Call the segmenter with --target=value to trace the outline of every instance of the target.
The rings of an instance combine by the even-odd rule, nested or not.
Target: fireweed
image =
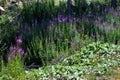
[[[14,58],[16,56],[14,55],[18,55],[21,56],[26,55],[26,54],[22,48],[21,46],[22,44],[22,36],[18,36],[16,40],[16,45],[11,45],[9,51],[10,49],[8,56],[8,60],[10,60]]]

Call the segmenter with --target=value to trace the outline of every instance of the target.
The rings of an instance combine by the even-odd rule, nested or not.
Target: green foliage
[[[64,61],[62,64],[67,65],[75,65],[80,64],[81,66],[84,65],[99,65],[99,60],[100,62],[100,64],[106,64],[104,63],[108,64],[110,63],[111,65],[105,65],[108,66],[112,66],[112,60],[114,62],[115,59],[117,64],[118,63],[119,66],[119,58],[116,57],[120,57],[120,52],[119,48],[120,48],[119,46],[113,45],[106,43],[107,44],[102,44],[98,42],[97,43],[93,43],[81,48],[81,51],[77,54],[76,54],[73,56],[72,56]],[[110,60],[111,62],[109,62]]]
[[[4,14],[0,15],[0,33],[1,35],[0,35],[0,40],[5,40],[9,38],[9,41],[8,42],[11,40],[10,38],[13,37],[15,35],[16,31],[18,29],[19,23],[16,23],[18,18],[18,15],[19,15],[17,10],[14,10],[7,13],[4,13]],[[17,15],[18,14],[18,15]]]
[[[67,6],[66,2],[59,1],[59,5],[55,5],[54,0],[41,0],[40,2],[36,2],[36,0],[32,0],[27,2],[23,2],[23,8],[21,11],[20,15],[17,13],[21,10],[16,10],[0,15],[0,40],[2,40],[2,42],[0,42],[0,56],[6,55],[7,54],[3,54],[6,49],[8,53],[8,49],[10,45],[10,44],[14,43],[14,40],[13,40],[16,36],[17,31],[21,31],[19,32],[23,37],[23,43],[22,45],[27,52],[28,54],[25,63],[34,63],[45,67],[42,67],[37,70],[25,71],[24,68],[24,61],[18,56],[4,64],[4,60],[3,62],[1,57],[0,59],[1,61],[1,66],[0,79],[22,80],[31,79],[33,80],[38,79],[43,79],[47,78],[52,80],[55,79],[67,79],[71,80],[76,79],[84,79],[83,75],[88,75],[92,73],[94,75],[99,76],[104,74],[108,74],[110,73],[112,68],[116,67],[120,67],[120,46],[115,45],[107,43],[95,42],[92,41],[97,41],[108,42],[118,44],[120,43],[120,37],[119,20],[120,22],[119,13],[119,7],[115,10],[112,9],[104,11],[105,8],[110,6],[110,0],[93,0],[89,2],[90,1],[82,0],[75,0],[75,5],[72,6],[72,10],[74,15],[72,16],[70,17],[70,21],[66,20],[67,21],[60,22],[56,19],[59,19],[60,14],[65,14],[63,18],[64,19],[65,19],[67,10]],[[72,17],[77,15],[77,19],[72,19],[76,21],[71,21],[71,17]],[[93,42],[92,45],[88,43]],[[99,18],[99,20],[96,19]],[[102,13],[105,12],[104,14]],[[53,23],[52,25],[50,24]],[[104,25],[102,24],[105,23]],[[7,45],[7,50],[6,48]],[[44,66],[47,65],[49,66]]]
[[[120,34],[119,21],[120,23],[119,12],[118,10],[114,10],[113,8],[110,8],[111,11],[107,14],[106,15],[106,16],[101,17],[101,21],[97,21],[99,22],[95,25],[100,25],[98,26],[99,28],[99,35],[101,39],[103,37],[104,38],[103,41],[112,43],[119,44],[120,43],[119,38],[120,40],[120,35],[119,37]]]
[[[24,79],[24,74],[25,76],[24,69],[24,65],[23,60],[20,56],[16,56],[16,57],[8,61],[9,62],[5,65],[3,61],[2,62],[2,69],[0,75],[0,79],[8,79],[12,80],[19,79]]]
[[[7,44],[2,44],[2,41],[0,41],[0,45],[3,45],[1,46],[0,47],[0,55],[2,55],[4,50],[7,48],[6,45]]]
[[[28,78],[43,79],[47,78],[48,79],[70,79],[70,80],[74,78],[75,79],[81,78],[84,79],[86,74],[92,74],[90,73],[97,75],[95,76],[99,76],[105,74],[110,74],[112,70],[111,70],[112,68],[117,66],[118,68],[120,64],[120,46],[115,45],[106,43],[105,44],[98,42],[94,43],[93,43],[86,46],[81,49],[81,51],[75,52],[77,53],[65,59],[64,60],[63,62],[58,64],[59,65],[55,65],[39,68],[38,70],[26,71],[27,76]]]
[[[55,6],[54,0],[42,0],[38,2],[35,1],[31,1],[32,4],[31,5],[28,1],[28,3],[24,2],[24,7],[22,11],[22,14],[21,14],[23,22],[27,22],[30,23],[36,19],[39,19],[40,21],[50,19],[54,16],[57,16],[58,13],[62,11],[63,12],[65,12],[66,8],[66,4],[61,2],[60,5],[61,6]],[[64,8],[63,6],[64,4]]]
[[[7,0],[0,0],[0,6],[6,7],[7,6],[6,1]]]
[[[79,43],[80,42],[78,37],[80,37],[80,35],[79,35],[74,31],[76,31],[74,27],[71,27],[73,26],[74,26],[74,24],[70,24],[72,25],[72,26],[70,26],[68,23],[55,23],[55,25],[52,29],[52,27],[48,27],[44,33],[40,33],[39,30],[37,33],[37,29],[33,28],[32,27],[32,31],[35,33],[31,35],[30,37],[31,39],[32,37],[31,42],[30,44],[28,40],[27,43],[28,41],[28,45],[26,46],[28,50],[28,55],[31,60],[34,58],[35,59],[39,61],[37,62],[42,62],[41,66],[42,65],[45,65],[47,62],[47,64],[50,63],[55,64],[58,59],[63,55],[63,57],[70,56],[68,55],[74,54],[75,48],[77,46],[79,45],[74,46],[76,45],[75,44],[75,43]],[[38,35],[36,38],[36,34]],[[35,29],[35,32],[34,31]]]
[[[2,60],[4,56],[2,55],[4,55],[4,51],[7,49],[6,44],[2,44],[2,41],[0,41],[0,46],[1,44],[0,49],[0,61],[3,61]],[[0,62],[0,70],[1,72],[2,64],[2,63]]]
[[[86,1],[87,0],[75,0],[75,11],[76,15],[81,15],[82,16],[86,11],[88,7],[88,5]]]

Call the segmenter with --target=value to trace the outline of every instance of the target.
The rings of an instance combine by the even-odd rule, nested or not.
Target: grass
[[[14,59],[10,60],[9,61],[6,65],[5,65],[2,59],[1,63],[2,67],[0,74],[0,78],[1,80],[6,79],[11,79],[9,80],[13,79],[11,80],[20,79],[18,80],[23,79],[24,79],[24,73],[25,75],[24,68],[24,64],[23,59],[18,56],[14,57]]]
[[[67,12],[67,7],[66,3],[62,2],[58,5],[52,1],[34,2],[31,3],[24,3],[23,9],[19,9],[0,15],[1,19],[0,20],[0,31],[5,31],[5,33],[0,32],[1,33],[0,38],[1,41],[0,46],[0,55],[4,58],[0,58],[0,59],[4,61],[0,63],[1,67],[0,78],[3,79],[11,79],[11,80],[15,79],[24,80],[31,79],[31,80],[48,78],[52,80],[53,79],[70,79],[70,80],[79,78],[80,79],[92,79],[90,80],[99,79],[119,79],[119,72],[113,71],[120,67],[120,41],[119,33],[120,35],[119,21],[120,23],[119,6],[115,9],[114,9],[109,6],[105,7],[99,14],[100,7],[96,4],[98,6],[94,7],[89,6],[86,2],[82,2],[73,10],[73,14],[68,19]],[[19,54],[24,54],[19,59],[15,54],[13,60],[9,61],[8,56],[10,53]],[[25,61],[22,61],[21,58],[24,58]],[[103,6],[103,3],[101,3],[101,6]],[[18,12],[21,15],[17,15]],[[113,77],[108,77],[111,76]]]
[[[20,79],[24,78],[25,80],[28,79],[33,79],[31,80],[38,79],[51,79],[49,80],[56,79],[79,79],[84,79],[89,78],[86,80],[100,79],[119,79],[119,72],[115,72],[117,71],[114,69],[118,68],[119,69],[120,62],[119,56],[120,58],[120,46],[112,44],[107,43],[93,42],[93,43],[83,47],[80,51],[76,51],[75,54],[63,59],[62,62],[59,62],[55,65],[51,65],[40,67],[39,69],[23,70],[22,70],[25,75],[24,77],[19,75],[19,76],[17,75],[19,71],[21,72],[22,67],[21,62],[18,66],[17,62],[18,63],[22,61],[20,60],[19,62],[18,58],[15,58],[16,59],[11,62],[13,63],[8,63],[8,67],[7,65],[5,68],[3,67],[3,73],[4,75],[4,72],[8,72],[6,73],[10,75],[3,76],[2,74],[2,79],[7,77],[12,79],[17,78],[18,80],[20,76]],[[9,71],[11,69],[15,69],[15,71],[13,72]],[[12,65],[17,65],[13,67],[15,68],[10,68],[14,66]],[[4,71],[4,70],[8,70],[6,71]],[[16,77],[14,75],[15,73]],[[15,60],[17,59],[17,61]],[[18,69],[19,67],[20,69]],[[92,77],[89,77],[90,76]],[[112,77],[109,77],[110,76]]]

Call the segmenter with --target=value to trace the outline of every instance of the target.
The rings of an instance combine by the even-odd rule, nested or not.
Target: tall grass
[[[67,4],[64,2],[59,2],[59,5],[55,5],[55,4],[54,0],[42,0],[37,2],[33,0],[28,2],[24,1],[23,4],[23,8],[21,11],[21,15],[19,16],[19,20],[17,21],[21,22],[17,24],[13,24],[14,28],[7,25],[6,29],[3,28],[5,27],[0,27],[3,32],[5,29],[5,34],[3,34],[0,37],[2,40],[3,38],[8,41],[9,45],[10,48],[10,44],[15,44],[14,41],[15,36],[17,36],[17,31],[23,38],[23,44],[21,45],[28,54],[28,56],[26,59],[26,64],[37,63],[42,65],[46,65],[51,64],[58,60],[58,63],[61,57],[64,58],[73,54],[86,44],[87,44],[92,41],[98,41],[109,42],[113,43],[118,44],[120,43],[119,38],[120,33],[119,24],[119,12],[118,8],[115,10],[105,8],[101,11],[104,6],[104,3],[99,3],[95,2],[88,4],[87,1],[82,1],[76,0],[75,5],[77,5],[72,7],[72,11],[73,15],[71,15],[68,21],[67,8]],[[4,26],[5,24],[9,22],[9,21],[8,17],[3,15],[2,18],[0,25]],[[111,22],[114,17],[115,22]],[[99,14],[100,10],[102,14]],[[78,16],[76,17],[73,16]],[[5,36],[7,35],[8,37]]]
[[[53,65],[53,62],[57,63],[59,62],[59,58],[62,57],[63,59],[68,56],[72,54],[74,54],[75,50],[77,51],[79,49],[78,46],[80,47],[79,43],[81,42],[79,41],[83,39],[79,39],[80,37],[80,36],[77,32],[76,28],[74,26],[76,25],[72,23],[62,23],[54,22],[53,25],[47,27],[47,29],[42,33],[39,32],[41,31],[35,32],[40,28],[34,27],[32,28],[33,34],[30,35],[30,39],[32,35],[33,36],[31,41],[28,41],[27,46],[26,46],[29,52],[28,51],[30,59],[35,59],[35,57],[37,61],[34,62],[38,62],[44,65],[52,63]],[[58,60],[58,62],[55,61]]]
[[[18,79],[25,79],[25,77],[23,77],[25,73],[25,66],[30,66],[28,65],[35,64],[30,68],[37,68],[41,66],[49,65],[53,64],[57,64],[63,61],[65,58],[77,53],[81,50],[82,47],[94,41],[99,41],[112,43],[120,45],[120,27],[119,21],[120,23],[120,17],[119,13],[120,9],[119,7],[115,9],[111,8],[106,8],[107,5],[104,5],[104,3],[94,2],[89,4],[85,1],[76,0],[75,5],[77,6],[72,6],[72,12],[71,16],[68,17],[67,12],[68,11],[66,3],[61,1],[60,0],[59,5],[55,5],[55,4],[54,0],[42,0],[37,2],[33,0],[28,2],[23,2],[23,9],[19,11],[21,11],[20,16],[17,16],[17,18],[11,22],[11,14],[1,15],[0,26],[0,40],[2,40],[2,42],[0,42],[0,56],[3,56],[0,58],[1,62],[1,66],[0,79],[6,78],[5,79],[11,78]],[[8,63],[4,63],[2,57],[8,58],[5,53],[11,53],[7,50],[10,48],[12,47],[12,51],[10,52],[14,52],[14,58],[12,58],[8,59]],[[21,35],[21,37],[23,44],[15,43],[15,38],[17,39],[16,35],[17,36],[18,36]],[[23,61],[24,59],[23,60],[24,55],[18,55],[16,54],[21,54],[27,52],[27,54],[25,54],[25,61]],[[82,56],[86,56],[87,59],[87,54],[83,54]],[[90,52],[86,52],[89,53],[95,53],[91,51]],[[12,13],[16,15],[17,11],[16,13]],[[14,46],[10,46],[10,45],[14,45]],[[7,44],[7,48],[6,47]]]
[[[13,80],[18,79],[24,79],[25,78],[24,75],[25,74],[24,70],[25,68],[24,67],[24,63],[22,58],[19,58],[21,57],[17,55],[11,60],[9,60],[7,64],[4,64],[3,59],[1,62],[1,67],[0,78],[1,80],[6,79],[15,79]]]
[[[29,55],[28,54],[30,62],[28,60],[28,63],[35,63],[35,62],[39,64],[46,65],[53,62],[62,55],[64,57],[65,57],[75,53],[73,52],[78,49],[84,45],[86,41],[84,41],[84,39],[87,35],[91,40],[98,41],[109,42],[118,44],[119,42],[119,30],[118,25],[116,31],[109,30],[106,26],[110,27],[109,24],[111,24],[111,25],[113,24],[103,18],[111,15],[107,14],[111,11],[109,9],[107,13],[105,8],[105,10],[103,9],[106,15],[103,17],[97,14],[94,14],[94,12],[100,7],[96,7],[96,9],[90,6],[85,2],[84,1],[80,3],[78,2],[74,3],[78,6],[75,7],[75,12],[76,12],[77,18],[72,16],[68,21],[68,17],[66,13],[67,11],[66,3],[62,2],[61,1],[59,6],[56,6],[53,0],[51,1],[44,1],[38,2],[24,3],[24,7],[22,11],[22,21],[21,25],[20,30],[23,36],[24,42],[23,46],[26,51],[28,51]],[[112,13],[111,17],[108,20],[112,19],[114,15]],[[104,24],[102,23],[106,21],[107,21],[105,26]],[[81,11],[85,13],[84,16],[81,12]],[[82,3],[82,5],[79,9],[79,4],[80,6]],[[82,16],[77,15],[80,13]],[[116,11],[117,12],[119,11],[114,10],[112,12]],[[116,20],[119,22],[119,19]],[[102,2],[101,7],[103,4]],[[101,27],[104,26],[104,28]],[[83,42],[83,43],[81,42],[82,40]],[[95,4],[97,3],[92,3]],[[77,12],[78,11],[79,11],[78,13]]]

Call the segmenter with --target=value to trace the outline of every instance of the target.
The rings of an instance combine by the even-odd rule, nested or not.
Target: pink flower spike
[[[16,39],[17,44],[22,44],[22,37],[20,36],[18,36],[17,41]]]

